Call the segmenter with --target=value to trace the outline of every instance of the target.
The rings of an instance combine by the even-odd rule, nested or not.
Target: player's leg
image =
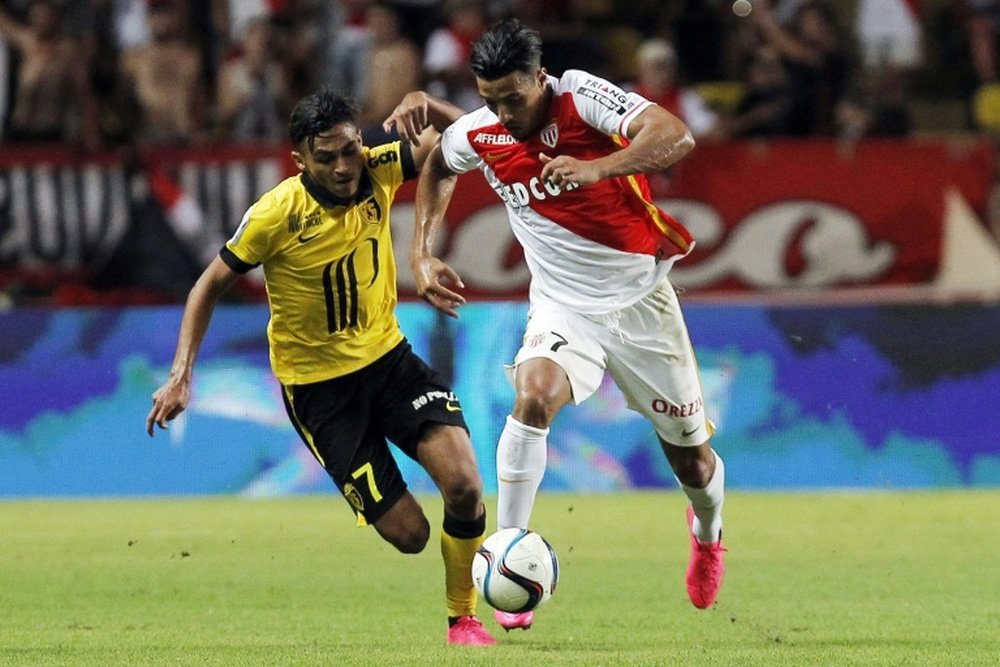
[[[693,605],[700,609],[706,609],[714,603],[722,584],[725,568],[722,541],[722,509],[724,501],[725,469],[723,461],[707,442],[696,447],[678,447],[665,442],[661,439],[661,444],[680,484],[690,503],[687,513],[687,519],[691,535],[689,564],[686,573],[686,585],[689,598]]]
[[[550,358],[534,357],[520,362],[514,370],[515,402],[498,441],[496,459],[498,488],[497,509],[497,529],[515,527],[526,529],[547,463],[547,439],[550,424],[560,409],[572,399],[572,390],[565,370]],[[507,631],[515,629],[528,630],[533,625],[534,611],[516,613],[494,610],[495,621]]]
[[[430,534],[430,525],[418,500],[407,490],[385,513],[376,520],[372,524],[380,536],[402,553],[409,554],[420,553],[427,544]]]
[[[632,408],[647,417],[656,430],[662,448],[684,493],[689,498],[688,519],[692,534],[692,552],[687,577],[688,594],[694,605],[702,609],[712,604],[721,585],[724,568],[721,541],[725,470],[722,460],[712,448],[709,441],[715,427],[707,417],[696,360],[674,290],[666,281],[646,298],[621,312],[618,322],[618,335],[607,338],[608,368]]]
[[[701,542],[709,544],[721,540],[722,524],[722,510],[724,499],[725,466],[722,460],[707,441],[697,446],[679,446],[670,444],[660,437],[660,444],[683,491],[690,501],[693,514],[692,533]]]
[[[522,346],[508,371],[515,389],[515,403],[499,439],[496,454],[498,487],[497,528],[527,528],[535,499],[546,468],[549,426],[560,409],[572,400],[579,403],[595,391],[604,376],[603,353],[593,336],[593,324],[576,314],[550,304],[532,306]],[[535,612],[512,613],[495,610],[495,620],[506,630],[531,628]]]
[[[440,490],[444,503],[444,515],[441,538],[441,551],[445,568],[446,601],[449,621],[448,642],[452,644],[484,646],[496,643],[475,616],[477,599],[471,576],[472,559],[484,537],[486,526],[485,508],[482,501],[483,485],[459,401],[441,376],[407,348],[407,353],[392,370],[391,382],[397,388],[379,406],[377,420],[384,432],[406,454],[422,465]]]
[[[446,596],[449,619],[449,642],[456,644],[487,645],[495,643],[476,618],[477,596],[471,577],[472,561],[486,534],[486,513],[482,498],[483,485],[469,437],[465,429],[455,425],[431,424],[425,428],[417,449],[418,459],[440,490],[444,503],[444,517],[441,536],[441,551],[445,566]]]
[[[497,524],[499,529],[514,527],[526,528],[547,462],[547,438],[551,422],[560,409],[572,399],[570,383],[563,368],[548,358],[531,358],[519,364],[515,372],[515,402],[498,441],[496,457],[498,489]]]
[[[417,449],[418,460],[426,470],[441,492],[446,512],[460,522],[481,521],[486,514],[482,500],[483,484],[469,437],[465,429],[457,425],[431,424],[425,428]]]
[[[418,502],[409,492],[378,424],[372,424],[371,395],[380,393],[381,370],[379,361],[371,367],[344,377],[306,385],[283,387],[284,405],[294,427],[306,446],[324,468],[355,512],[359,526],[373,525],[380,536],[403,553],[417,553],[423,550],[429,537],[430,527]]]
[[[571,401],[580,402],[593,393],[600,384],[604,373],[604,355],[593,335],[593,324],[576,314],[550,304],[532,306],[521,348],[515,358],[515,364],[507,369],[515,391],[515,402],[499,439],[496,454],[498,489],[497,528],[527,528],[537,491],[544,475],[547,459],[547,438],[550,424],[560,409]]]

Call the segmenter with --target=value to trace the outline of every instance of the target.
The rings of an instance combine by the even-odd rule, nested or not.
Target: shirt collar
[[[314,180],[305,172],[300,172],[300,180],[309,195],[325,208],[344,207],[353,205],[370,197],[373,193],[373,187],[367,170],[363,170],[359,184],[358,190],[353,198],[343,198],[335,195]]]

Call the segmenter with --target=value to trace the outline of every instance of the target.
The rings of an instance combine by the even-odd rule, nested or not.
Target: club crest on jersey
[[[547,334],[535,334],[525,338],[523,344],[527,348],[536,348],[540,346],[545,340]]]
[[[541,130],[540,135],[540,141],[551,148],[555,147],[558,141],[559,136],[558,127],[554,121]]]
[[[343,494],[350,504],[356,511],[361,512],[364,510],[364,501],[359,491],[349,482],[343,486]]]
[[[357,212],[363,222],[374,225],[379,223],[382,215],[380,207],[373,196],[357,206]]]

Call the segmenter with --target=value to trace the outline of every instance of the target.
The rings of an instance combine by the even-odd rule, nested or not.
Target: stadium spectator
[[[272,3],[267,0],[210,0],[214,14],[213,18],[220,38],[225,45],[232,47],[237,46],[243,42],[246,32],[250,26],[274,19],[276,8],[288,4],[287,2]]]
[[[639,95],[671,112],[686,124],[695,138],[709,137],[718,134],[719,129],[717,116],[695,89],[682,85],[678,77],[676,52],[670,42],[664,39],[655,38],[647,40],[641,44],[636,54],[637,72],[637,80],[631,88]]]
[[[434,95],[445,98],[466,111],[482,105],[469,64],[472,43],[486,30],[487,20],[482,4],[477,0],[447,0],[444,9],[447,20],[446,24],[432,32],[424,49],[424,72],[428,79],[427,88]]]
[[[568,69],[583,69],[606,76],[611,76],[611,64],[605,56],[602,42],[589,31],[586,22],[585,4],[574,0],[512,0],[510,10],[513,16],[524,23],[535,27],[545,41],[547,68],[558,75]]]
[[[771,10],[776,20],[782,25],[787,27],[791,26],[800,7],[811,0],[774,0]]]
[[[339,2],[323,3],[317,27],[318,32],[317,49],[323,65],[320,81],[331,88],[342,91],[354,100],[366,100],[368,81],[366,74],[371,38],[367,25],[367,10],[368,0],[343,0]]]
[[[7,42],[1,30],[0,33],[0,81],[9,82],[13,80],[12,72],[13,66],[11,55]],[[12,95],[11,84],[0,86],[0,139],[2,139],[4,129],[5,129],[8,112],[12,99]]]
[[[371,41],[366,69],[367,80],[371,82],[363,99],[360,120],[363,134],[370,143],[377,144],[392,138],[382,130],[382,120],[391,114],[398,101],[408,92],[420,87],[422,80],[421,53],[414,43],[402,35],[398,11],[390,2],[374,1],[369,6],[367,12],[367,25],[371,35]]]
[[[918,68],[923,63],[922,27],[918,11],[918,0],[859,0],[855,24],[855,32],[860,50],[862,66],[869,71],[878,71],[888,67],[905,72]]]
[[[850,81],[851,64],[828,5],[812,1],[802,3],[797,9],[790,27],[783,27],[773,15],[766,0],[755,2],[751,14],[764,44],[770,45],[781,55],[788,73],[794,103],[787,118],[791,134],[802,136],[835,134],[835,110]]]
[[[286,79],[294,98],[300,98],[320,85],[321,73],[317,64],[316,24],[321,16],[320,9],[314,5],[324,0],[268,0],[268,4],[272,7],[271,23],[276,37],[274,48],[277,56],[285,65]]]
[[[1000,0],[965,0],[963,7],[966,15],[965,22],[973,68],[980,84],[992,83],[998,81],[997,42],[1000,37]]]
[[[390,0],[400,17],[400,25],[405,26],[406,37],[420,48],[425,44],[433,30],[437,28],[440,23],[440,10],[443,0]],[[485,0],[487,5],[489,0]]]
[[[722,120],[723,132],[727,137],[735,139],[784,136],[792,133],[788,118],[793,105],[793,95],[784,63],[775,49],[767,45],[757,47],[747,69],[745,90],[733,113],[725,114]]]
[[[137,116],[133,135],[137,142],[147,144],[193,144],[207,140],[207,98],[203,76],[203,65],[200,47],[185,36],[187,7],[183,0],[148,0],[149,23],[152,39],[148,44],[126,50],[121,57],[119,94],[124,104],[134,103]]]
[[[271,25],[265,17],[245,25],[240,53],[224,63],[219,71],[216,102],[220,136],[224,139],[238,141],[280,141],[284,136],[291,105],[283,64],[275,56]]]
[[[676,17],[671,21],[672,25],[673,44],[677,50],[680,70],[686,74],[693,81],[714,81],[727,79],[730,73],[727,38],[727,26],[721,17],[728,14],[728,19],[732,17],[731,6],[732,0],[721,2],[717,0],[684,0]]]
[[[893,67],[887,67],[862,77],[858,89],[847,94],[837,107],[837,133],[840,138],[849,139],[858,139],[866,137],[900,137],[908,135],[912,131],[913,121],[907,102],[906,89],[903,73]]]
[[[0,33],[16,50],[19,56],[7,135],[9,140],[21,142],[60,142],[75,145],[88,150],[96,150],[101,144],[98,105],[90,80],[89,59],[80,42],[61,32],[59,10],[53,0],[33,0],[28,4],[26,21],[20,21],[0,8]]]
[[[440,489],[446,506],[440,547],[445,562],[449,644],[486,645],[496,643],[475,617],[477,599],[471,578],[471,562],[487,528],[481,481],[460,405],[443,378],[416,357],[395,319],[396,287],[389,212],[397,188],[421,169],[438,133],[432,129],[411,145],[399,142],[372,147],[364,146],[354,110],[345,99],[325,90],[300,100],[291,117],[292,158],[301,173],[280,183],[249,208],[236,232],[191,289],[182,319],[176,354],[168,380],[155,392],[145,426],[150,435],[177,416],[189,403],[194,362],[217,300],[243,273],[263,263],[271,312],[268,333],[273,371],[282,385],[287,412],[303,440],[352,506],[360,525],[373,525],[380,536],[403,553],[419,553],[431,534],[427,518],[401,476],[386,438],[423,466]],[[443,101],[412,95],[393,111],[392,122],[413,125],[415,113],[442,129],[461,112]]]
[[[687,574],[688,596],[698,609],[712,605],[721,586],[724,566],[721,542],[724,466],[708,441],[715,428],[706,416],[694,354],[668,272],[674,261],[688,254],[694,240],[683,226],[651,203],[645,172],[665,170],[686,155],[694,145],[689,129],[673,114],[635,94],[580,70],[552,78],[541,65],[541,40],[538,33],[515,20],[496,24],[474,45],[471,65],[486,106],[462,116],[445,133],[429,157],[418,187],[411,262],[418,293],[439,310],[455,317],[464,298],[451,288],[463,286],[454,270],[431,253],[431,238],[444,218],[457,174],[480,167],[506,206],[513,233],[523,248],[531,276],[528,324],[511,372],[516,397],[497,446],[498,528],[527,527],[537,491],[546,467],[548,429],[557,413],[570,402],[580,403],[594,392],[608,371],[634,408],[653,424],[663,451],[690,502],[691,558]],[[497,620],[506,629],[530,627],[534,613],[512,614],[496,611]],[[624,146],[611,137],[628,137]]]

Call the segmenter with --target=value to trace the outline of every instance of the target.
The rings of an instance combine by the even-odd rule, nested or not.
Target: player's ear
[[[291,150],[291,156],[293,161],[296,167],[301,171],[306,171],[306,166],[304,162],[303,157],[298,150]]]
[[[543,88],[547,85],[547,78],[548,76],[547,71],[544,67],[540,67],[537,74],[537,81],[539,85]]]

